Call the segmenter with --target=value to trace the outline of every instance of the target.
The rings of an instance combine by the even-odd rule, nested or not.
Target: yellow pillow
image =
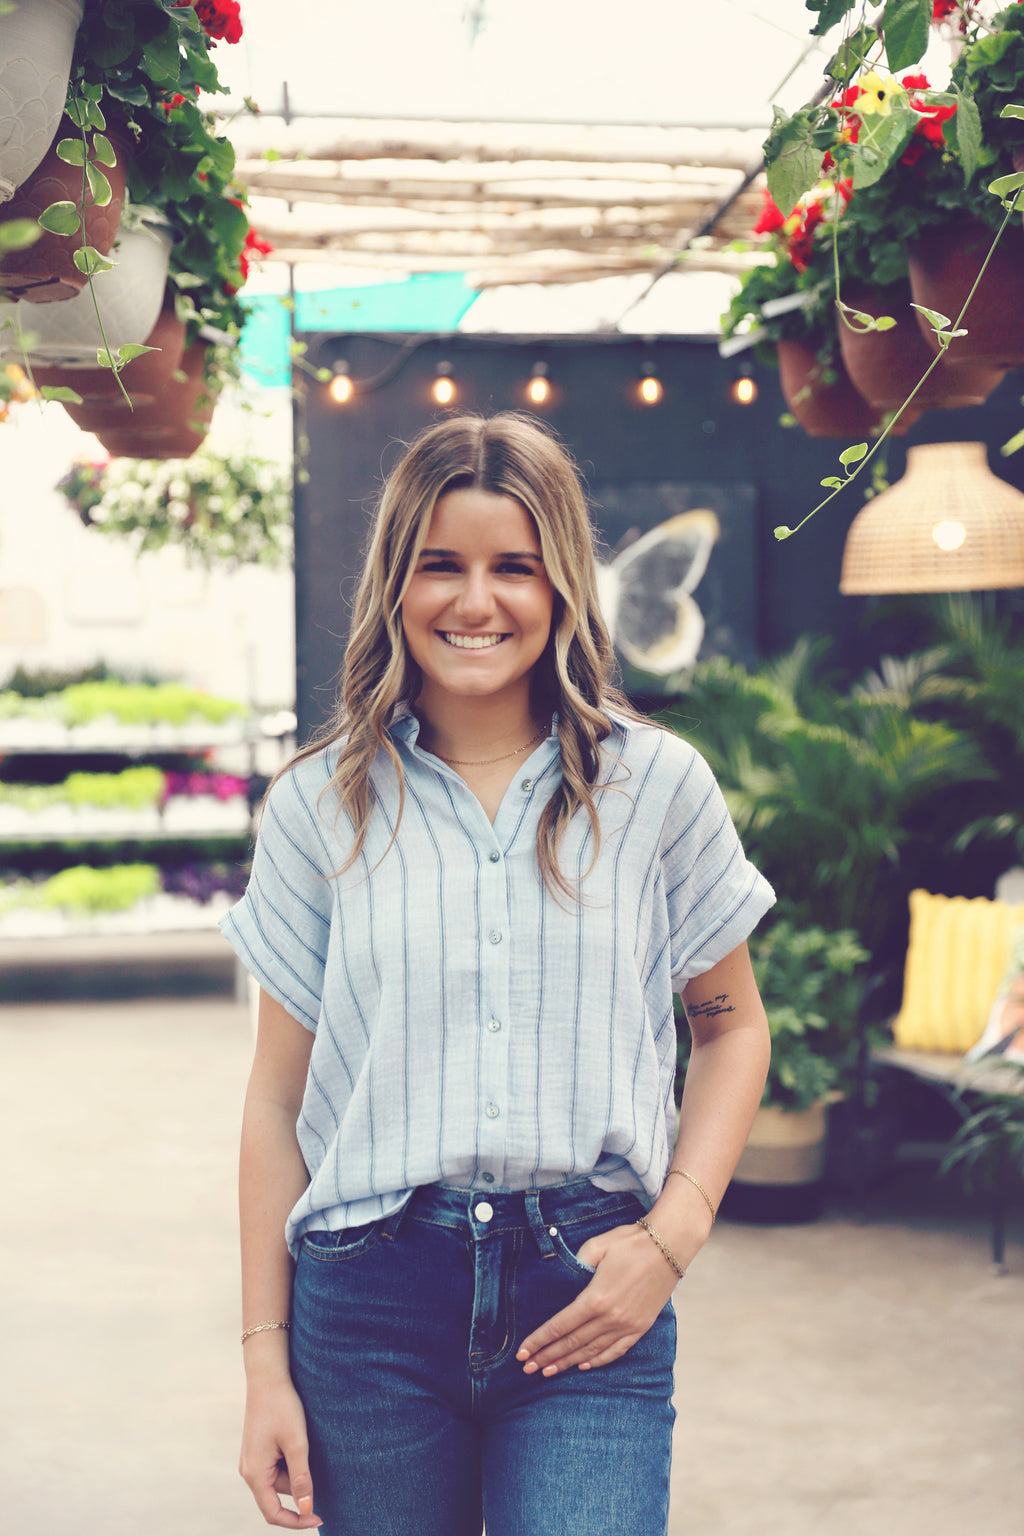
[[[902,1006],[893,1026],[895,1044],[902,1049],[964,1053],[981,1038],[996,992],[1004,979],[1010,957],[1014,930],[1024,921],[1024,904],[1016,905],[980,898],[947,897],[917,890],[910,893],[910,929]]]

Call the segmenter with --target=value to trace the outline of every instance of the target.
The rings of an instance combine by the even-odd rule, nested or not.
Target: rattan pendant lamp
[[[1024,586],[1024,495],[989,470],[984,443],[940,443],[910,447],[904,477],[864,506],[849,528],[843,559],[839,591],[849,595],[980,590]]]

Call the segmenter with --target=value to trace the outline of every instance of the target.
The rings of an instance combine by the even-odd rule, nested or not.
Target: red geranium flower
[[[237,284],[225,284],[226,291],[230,294],[235,293],[247,280],[253,259],[270,254],[274,251],[273,245],[260,237],[254,229],[250,227],[247,232],[244,245],[238,259],[241,278],[241,282]],[[235,199],[231,199],[240,207],[243,205]]]
[[[212,42],[222,39],[232,43],[238,42],[243,34],[238,0],[174,0],[175,9],[193,5],[200,23]]]
[[[762,190],[763,206],[761,214],[753,227],[753,234],[765,234],[773,232],[782,226],[785,221],[785,217],[774,201],[768,189]]]

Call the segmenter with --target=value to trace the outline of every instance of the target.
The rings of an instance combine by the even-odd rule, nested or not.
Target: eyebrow
[[[533,552],[518,552],[511,551],[498,553],[494,558],[502,560],[520,560],[533,561],[539,564],[543,564],[543,557]],[[425,548],[420,551],[420,558],[460,558],[459,552],[451,549],[431,548]]]

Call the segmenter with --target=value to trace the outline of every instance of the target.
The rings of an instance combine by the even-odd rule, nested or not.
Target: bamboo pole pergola
[[[758,257],[730,248],[748,235],[760,209],[762,129],[743,129],[308,118],[291,121],[262,115],[235,120],[231,127],[239,180],[246,189],[260,234],[275,246],[274,259],[293,263],[336,262],[383,271],[466,271],[472,285],[566,282],[607,275],[658,274],[680,264],[684,270],[741,271]]]

